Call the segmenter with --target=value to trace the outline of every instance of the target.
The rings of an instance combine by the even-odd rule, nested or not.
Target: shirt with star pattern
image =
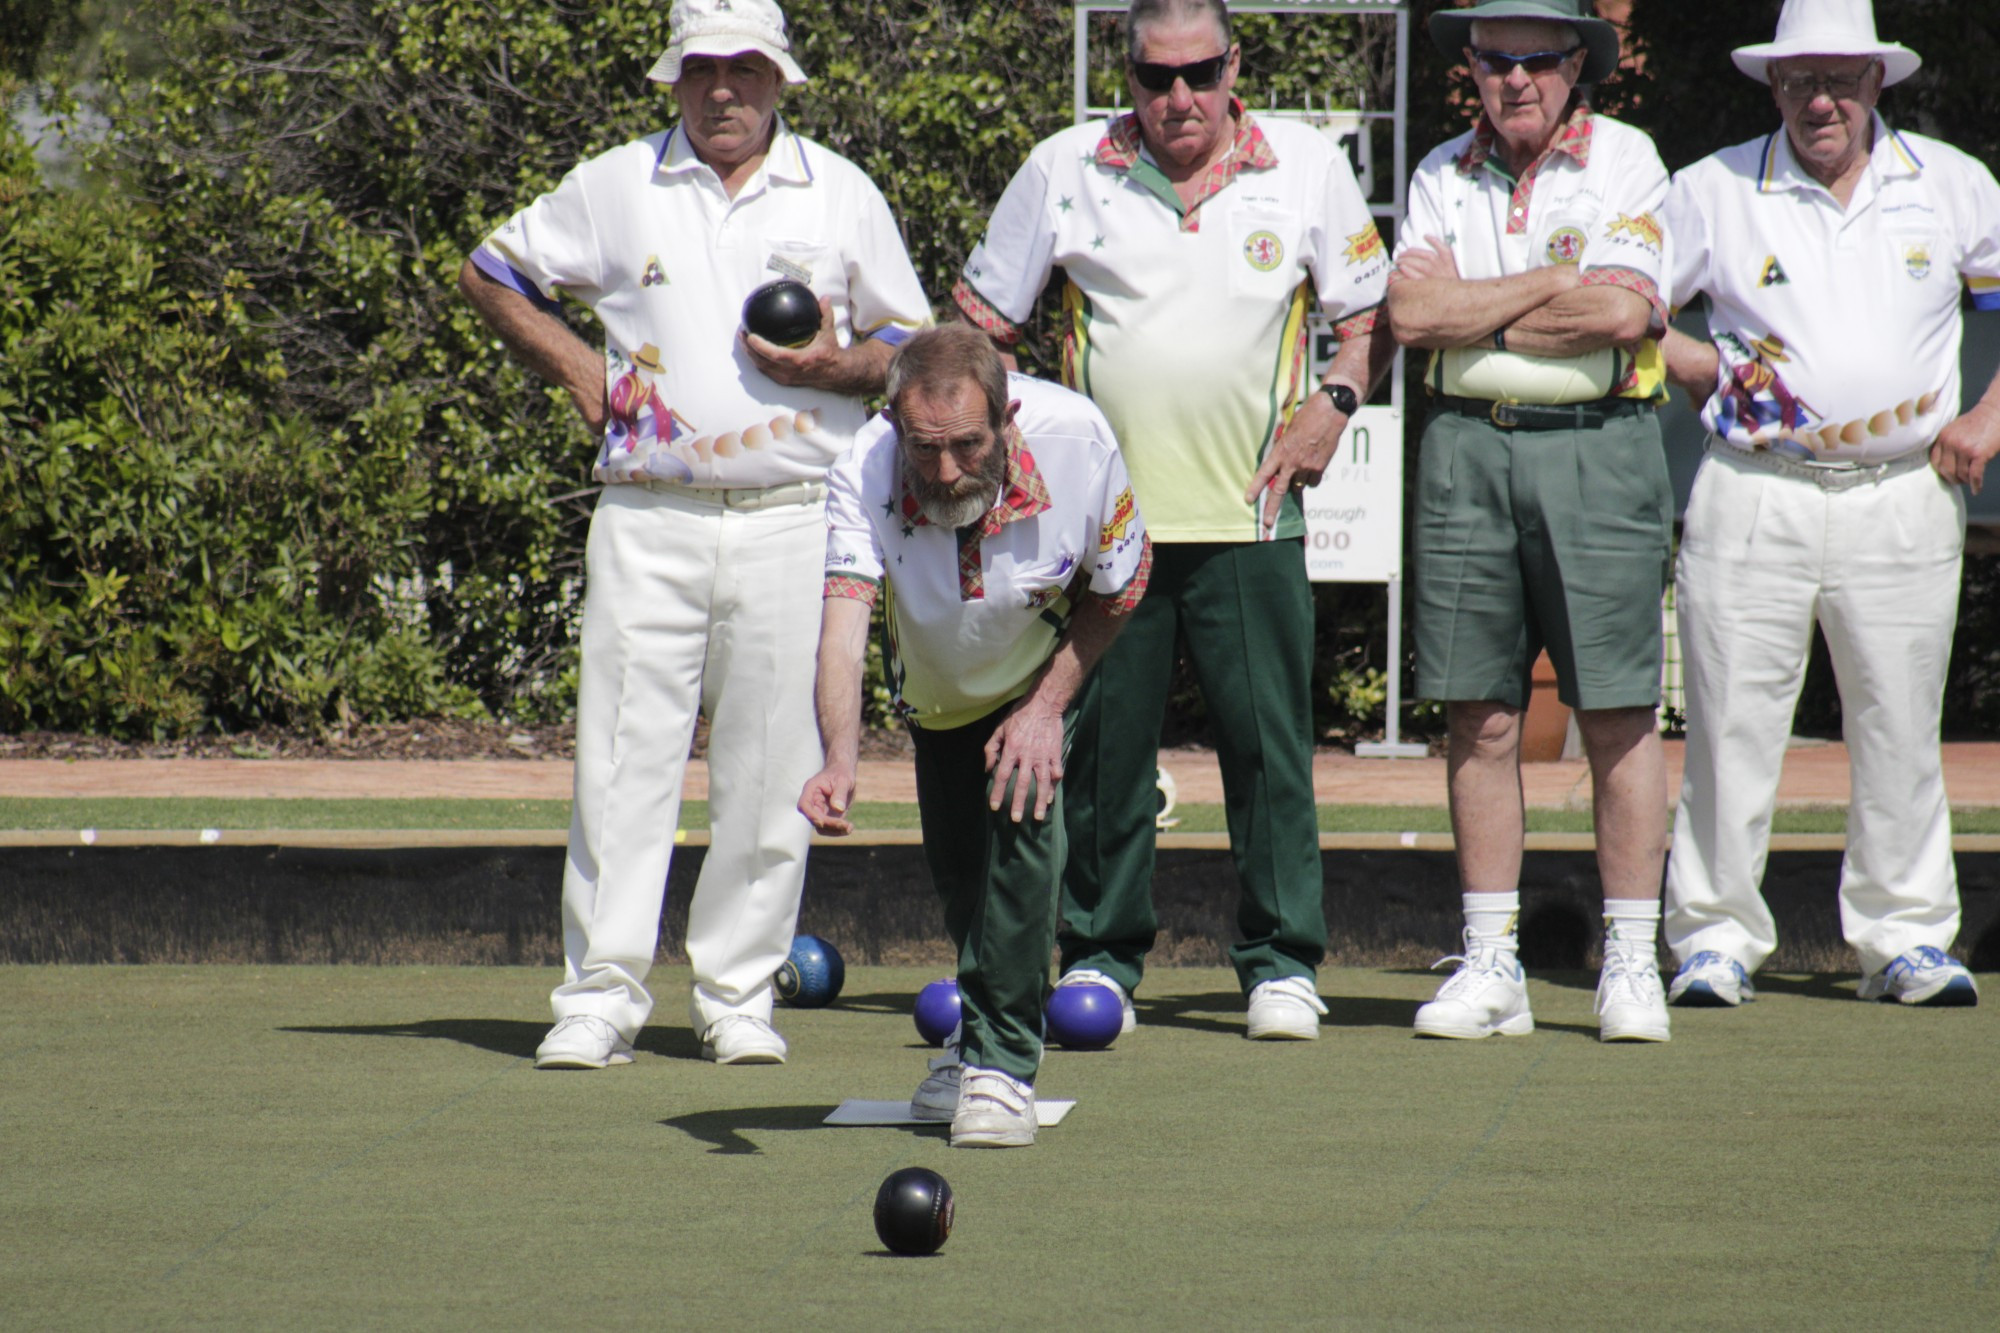
[[[1045,381],[1012,374],[1007,391],[1022,404],[1006,434],[1007,464],[1001,496],[979,521],[957,531],[930,524],[907,489],[899,437],[887,415],[871,420],[829,474],[825,595],[873,602],[883,593],[889,647],[887,673],[900,713],[915,726],[939,730],[968,725],[1025,693],[1058,644],[1076,598],[1087,589],[1114,615],[1136,608],[1149,578],[1152,548],[1110,425],[1089,400]]]

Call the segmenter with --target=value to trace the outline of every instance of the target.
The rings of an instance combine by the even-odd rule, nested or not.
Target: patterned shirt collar
[[[1244,169],[1268,170],[1278,165],[1277,156],[1256,122],[1239,99],[1232,97],[1229,105],[1237,126],[1230,151],[1216,169],[1230,168],[1228,175]],[[1096,150],[1095,160],[1098,165],[1127,172],[1139,161],[1143,140],[1136,113],[1127,112],[1110,122]]]
[[[975,530],[982,536],[996,535],[1005,524],[1034,516],[1050,508],[1052,502],[1046,483],[1016,426],[1010,421],[1002,432],[1006,445],[1006,467],[1000,500],[982,517]],[[905,521],[918,526],[931,526],[914,495],[905,487],[900,498],[900,509]]]
[[[1588,166],[1594,116],[1588,107],[1580,105],[1571,112],[1549,146],[1523,174],[1535,171],[1557,153],[1567,154],[1580,166]],[[1457,160],[1457,168],[1462,175],[1472,176],[1493,156],[1497,132],[1489,117],[1483,114],[1470,142]]]

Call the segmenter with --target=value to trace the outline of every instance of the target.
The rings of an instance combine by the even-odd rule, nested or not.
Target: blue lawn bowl
[[[918,1033],[927,1044],[934,1047],[941,1046],[960,1022],[962,1010],[961,997],[957,981],[952,977],[928,983],[920,992],[914,1005],[913,1016]]]
[[[1073,984],[1056,987],[1050,994],[1045,1009],[1046,1031],[1049,1040],[1067,1049],[1078,1050],[1099,1050],[1109,1047],[1121,1033],[1122,1007],[1118,995],[1108,987],[1092,984]]]
[[[795,936],[787,959],[773,978],[778,997],[790,1006],[801,1008],[815,1008],[829,1006],[838,996],[844,984],[845,968],[841,955],[831,943],[819,937],[807,934]]]

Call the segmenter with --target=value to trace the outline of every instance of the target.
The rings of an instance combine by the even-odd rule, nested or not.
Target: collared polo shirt
[[[1187,209],[1141,142],[1135,116],[1073,127],[1042,141],[1009,183],[954,293],[969,318],[1002,340],[1014,340],[1055,268],[1065,275],[1062,381],[1097,402],[1117,434],[1155,541],[1240,542],[1259,537],[1257,505],[1243,500],[1251,478],[1311,385],[1306,320],[1315,297],[1344,339],[1371,329],[1385,288],[1387,254],[1346,160],[1331,139],[1295,121],[1254,119],[1237,102],[1238,131],[1229,157],[1212,169],[1197,206]],[[1298,536],[1305,530],[1296,503],[1288,499],[1277,536]]]
[[[1114,615],[1131,611],[1143,594],[1150,569],[1150,543],[1116,442],[1104,416],[1088,399],[1042,380],[1010,374],[1008,391],[1021,405],[1008,432],[1007,478],[1001,498],[977,524],[952,531],[927,522],[905,485],[899,437],[886,415],[871,420],[828,475],[826,595],[873,602],[885,587],[890,683],[905,719],[928,730],[965,726],[1025,693],[1056,646],[1082,588],[1106,599]]]
[[[1434,236],[1447,242],[1461,278],[1487,281],[1557,264],[1577,264],[1583,285],[1612,284],[1641,294],[1653,308],[1656,334],[1664,331],[1665,240],[1660,216],[1669,178],[1648,135],[1581,106],[1568,117],[1547,150],[1516,178],[1494,150],[1495,133],[1489,120],[1431,150],[1412,175],[1406,219],[1398,232],[1396,259]],[[1630,353],[1590,354],[1616,368],[1602,377],[1613,394],[1651,399],[1663,393],[1664,363],[1651,337]],[[1548,370],[1537,362],[1583,361],[1500,353],[1517,361],[1521,378],[1533,382]],[[1429,377],[1435,388],[1448,357],[1434,352]],[[1477,395],[1548,401],[1531,393]],[[1503,376],[1508,362],[1493,358]]]
[[[489,236],[472,256],[479,269],[551,309],[560,291],[590,307],[604,328],[609,425],[592,475],[606,483],[657,480],[701,487],[756,488],[819,478],[864,421],[859,400],[817,389],[781,386],[758,370],[738,341],[742,304],[764,282],[790,277],[832,299],[837,338],[844,347],[867,335],[898,341],[928,321],[929,306],[887,205],[874,185],[849,161],[792,132],[780,120],[764,164],[733,200],[678,126],[609,151],[580,165]]]
[[[1665,209],[1674,247],[1672,291],[1676,306],[1705,295],[1722,381],[1703,409],[1704,425],[1730,446],[1825,462],[1878,462],[1926,448],[1960,409],[1961,279],[1979,309],[2000,309],[2000,188],[1989,170],[1970,156],[1935,139],[1893,130],[1877,115],[1870,158],[1846,209],[1800,166],[1784,129],[1721,151],[1678,172]]]

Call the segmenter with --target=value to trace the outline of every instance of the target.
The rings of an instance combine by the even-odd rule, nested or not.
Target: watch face
[[[1354,389],[1344,384],[1322,385],[1322,392],[1326,393],[1337,410],[1344,415],[1351,415],[1358,409],[1358,399]]]

